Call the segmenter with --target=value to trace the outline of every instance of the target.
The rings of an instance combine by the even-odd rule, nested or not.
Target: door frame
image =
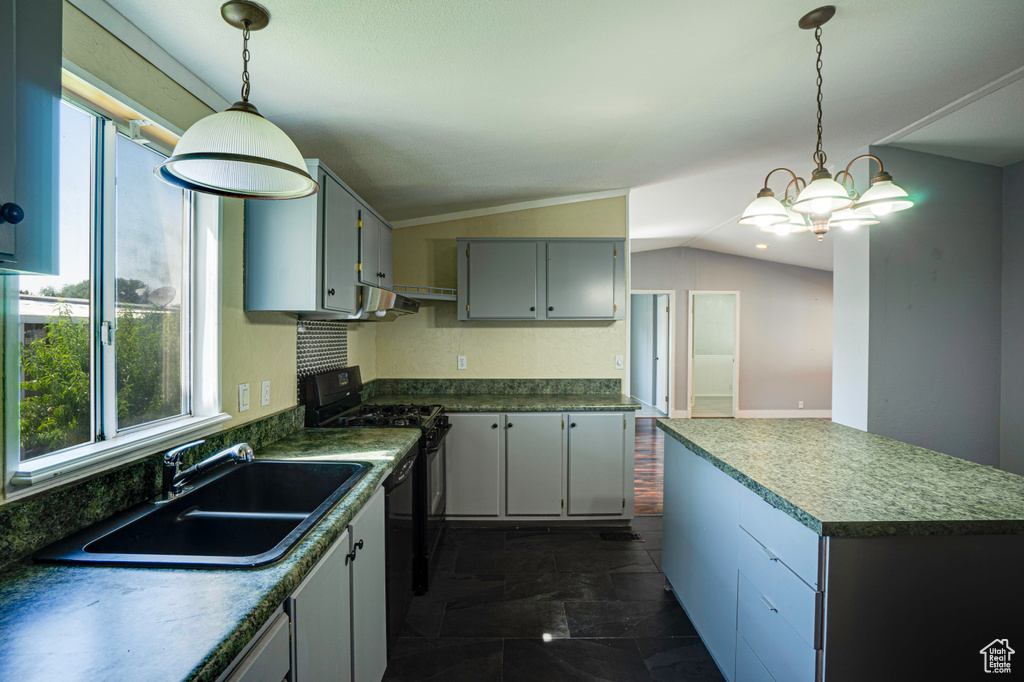
[[[676,310],[676,290],[671,290],[630,289],[629,295],[669,295],[669,347],[668,370],[668,405],[667,418],[689,416],[687,409],[685,415],[675,415],[675,399],[676,349],[676,327],[674,310]],[[630,356],[627,360],[627,366],[631,366],[631,355],[634,349],[630,348]],[[627,339],[630,334],[632,321],[630,317],[630,326],[627,330]]]
[[[694,398],[693,389],[693,335],[694,331],[693,318],[694,295],[721,294],[730,294],[735,295],[735,329],[733,375],[733,418],[737,418],[738,413],[739,395],[740,338],[740,290],[688,290],[687,297],[688,301],[687,324],[687,417],[691,417]]]

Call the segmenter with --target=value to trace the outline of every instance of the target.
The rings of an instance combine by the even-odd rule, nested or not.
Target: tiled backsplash
[[[347,323],[340,321],[301,321],[297,322],[297,378],[298,401],[301,405],[304,401],[304,379],[314,374],[347,366],[348,360],[347,337]]]

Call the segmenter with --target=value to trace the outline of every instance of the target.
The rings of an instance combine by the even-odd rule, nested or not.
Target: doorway
[[[690,400],[690,417],[695,418],[731,418],[736,416],[738,408],[739,326],[739,291],[691,291],[689,295],[688,364],[688,384]]]
[[[642,404],[642,409],[637,413],[637,417],[655,417],[670,416],[672,408],[672,389],[671,374],[674,364],[674,332],[671,312],[674,308],[674,291],[664,290],[631,291],[630,342],[630,395]]]

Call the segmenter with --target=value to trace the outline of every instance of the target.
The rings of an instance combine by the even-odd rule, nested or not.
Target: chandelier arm
[[[791,186],[794,190],[794,195],[793,199],[795,200],[804,187],[806,187],[806,181],[802,178],[793,176],[795,177],[787,184],[784,195],[784,200],[789,200]]]
[[[787,168],[783,167],[779,167],[772,170],[766,175],[764,183],[764,188],[769,188],[769,183],[770,177],[775,173],[781,171],[788,173],[795,180],[799,179],[793,171]]]
[[[846,190],[847,186],[846,182],[849,181],[850,185],[847,191],[851,191],[856,195],[856,187],[852,176],[847,170],[843,170],[835,175],[834,180],[842,185]]]

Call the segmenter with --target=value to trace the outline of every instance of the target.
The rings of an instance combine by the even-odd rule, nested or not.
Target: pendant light
[[[914,202],[903,189],[894,184],[890,175],[883,170],[881,161],[876,155],[866,154],[855,157],[834,179],[825,166],[827,157],[823,149],[822,103],[822,26],[835,15],[836,7],[829,5],[814,9],[799,20],[798,25],[801,29],[814,30],[817,56],[817,146],[812,158],[816,165],[809,183],[787,168],[777,168],[769,172],[757,197],[745,210],[738,223],[745,225],[755,225],[763,231],[782,235],[809,230],[817,235],[819,242],[831,227],[838,226],[848,230],[879,223],[878,217],[912,207]],[[872,186],[860,197],[854,185],[850,169],[853,163],[862,158],[872,159],[879,165],[879,171],[872,180]],[[769,185],[771,175],[781,171],[792,176],[782,200],[777,200]]]
[[[262,116],[249,100],[250,85],[248,69],[249,54],[248,43],[250,32],[261,30],[269,24],[269,14],[265,8],[247,0],[232,0],[221,6],[221,15],[228,24],[243,31],[243,65],[241,99],[225,111],[207,116],[191,126],[180,139],[172,155],[155,169],[156,174],[168,183],[188,190],[221,196],[249,199],[293,199],[313,195],[320,187],[308,173],[302,155],[296,146],[282,130]]]

